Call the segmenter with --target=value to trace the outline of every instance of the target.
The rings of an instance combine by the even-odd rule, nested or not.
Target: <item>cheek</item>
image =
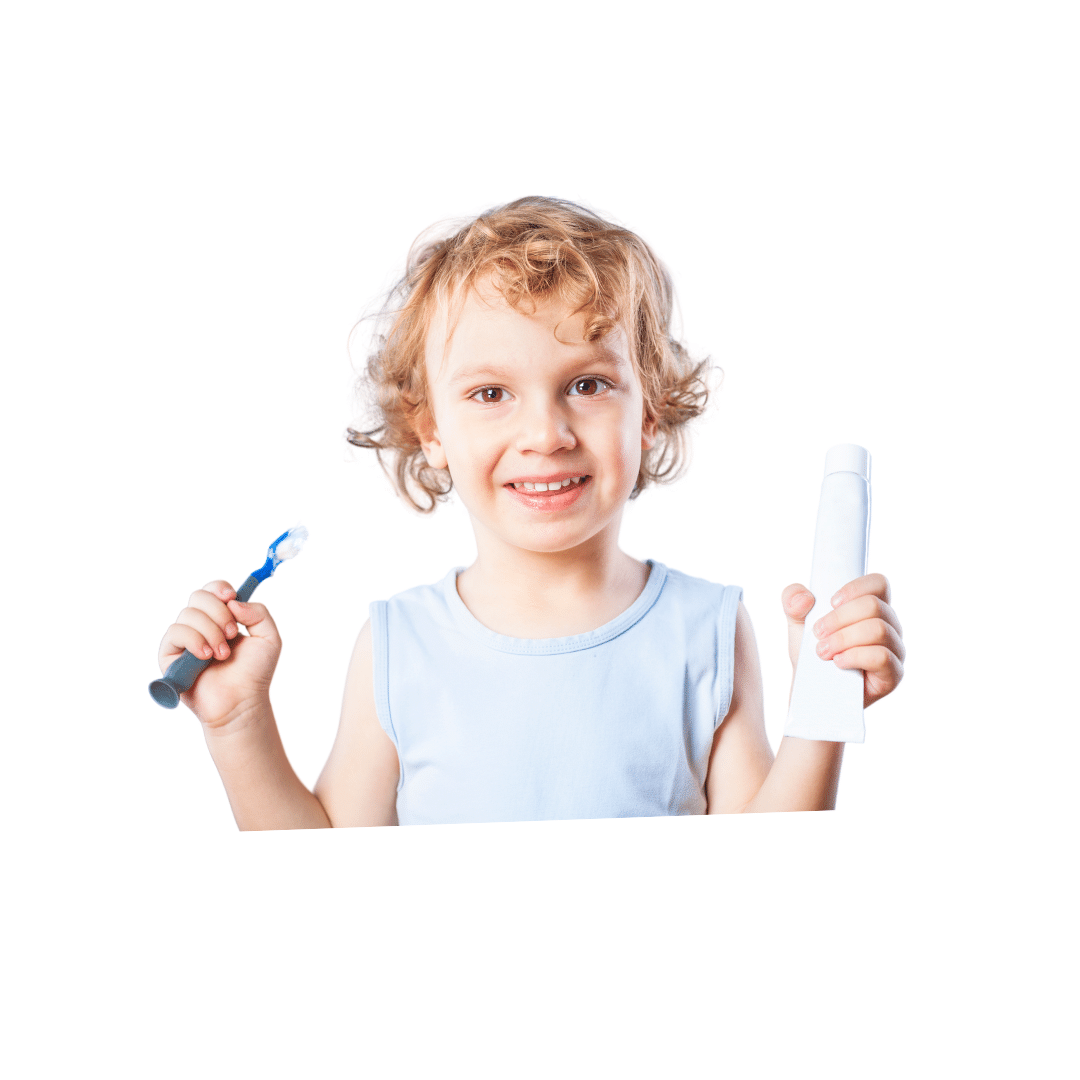
[[[608,462],[607,474],[609,483],[627,491],[631,490],[637,479],[640,468],[642,449],[641,445],[642,433],[641,423],[632,407],[617,417],[611,418],[601,431],[593,431],[594,440],[592,444],[596,451],[603,445],[600,456]]]
[[[447,457],[450,471],[457,486],[465,486],[479,481],[498,465],[500,458],[500,448],[492,433],[474,425],[463,424],[455,419],[448,419],[445,429],[441,429],[443,436],[443,444]]]

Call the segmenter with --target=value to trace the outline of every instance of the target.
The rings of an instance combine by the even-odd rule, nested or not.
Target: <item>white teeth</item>
[[[539,492],[559,490],[572,484],[579,484],[585,479],[584,475],[548,483],[518,482],[512,483],[516,490],[537,491]]]

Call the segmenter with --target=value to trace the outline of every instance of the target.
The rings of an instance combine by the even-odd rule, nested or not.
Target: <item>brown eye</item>
[[[606,380],[595,378],[587,378],[576,381],[573,385],[571,393],[578,396],[594,396],[601,392],[605,388],[609,386]]]
[[[505,391],[500,388],[494,387],[485,387],[472,396],[483,403],[500,403],[503,399]]]

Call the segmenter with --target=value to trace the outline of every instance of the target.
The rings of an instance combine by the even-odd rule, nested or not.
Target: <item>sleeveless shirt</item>
[[[564,638],[526,639],[496,634],[473,617],[456,591],[457,567],[436,584],[417,587],[370,605],[375,699],[379,722],[397,749],[400,769],[396,811],[401,825],[700,814],[706,810],[705,779],[714,733],[728,711],[732,695],[736,610],[743,590],[687,576],[652,560],[645,590],[625,612],[596,630]]]

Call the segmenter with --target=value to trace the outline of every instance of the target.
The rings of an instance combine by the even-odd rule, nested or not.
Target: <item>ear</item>
[[[656,443],[658,423],[655,417],[646,409],[643,416],[641,446],[643,450],[650,450]]]
[[[423,454],[428,464],[433,468],[443,470],[448,468],[448,462],[437,429],[429,417],[424,423],[420,425],[417,431]]]

